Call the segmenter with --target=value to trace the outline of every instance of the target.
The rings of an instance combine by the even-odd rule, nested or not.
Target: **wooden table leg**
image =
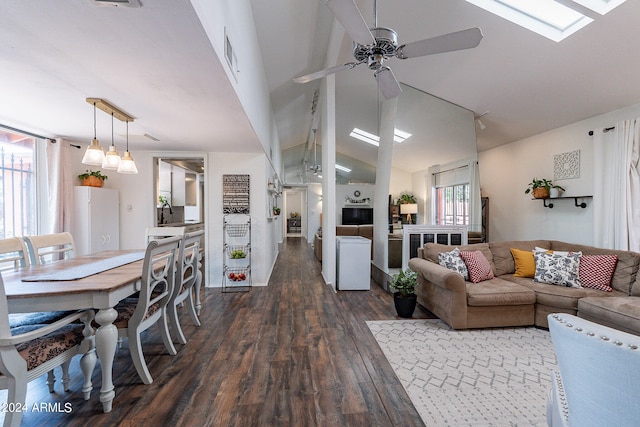
[[[95,317],[96,322],[101,325],[96,332],[96,351],[101,362],[102,378],[102,385],[100,393],[100,400],[103,405],[103,409],[105,413],[112,411],[112,404],[115,394],[112,378],[113,363],[116,349],[118,332],[116,327],[111,323],[117,318],[117,311],[113,308],[108,308],[99,310]]]

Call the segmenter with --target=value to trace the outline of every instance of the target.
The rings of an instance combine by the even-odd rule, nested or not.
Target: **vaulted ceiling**
[[[97,8],[88,0],[23,0],[0,2],[0,122],[42,134],[89,141],[93,132],[93,112],[83,99],[108,95],[109,100],[136,118],[130,130],[132,148],[151,150],[257,151],[261,147],[189,1],[183,0],[142,0],[142,9]],[[378,25],[395,28],[402,43],[478,26],[485,34],[479,48],[389,63],[399,81],[480,114],[489,111],[482,119],[486,129],[476,128],[479,149],[483,150],[640,102],[640,58],[636,46],[640,36],[640,2],[630,0],[558,44],[491,14],[464,0],[378,0]],[[314,91],[320,86],[318,81],[302,85],[292,82],[293,77],[324,68],[333,18],[323,0],[251,0],[261,51],[282,148],[292,147],[306,142],[311,126],[310,110]],[[362,92],[362,98],[338,96],[348,112],[348,101],[361,102],[359,109],[376,111],[377,91],[370,71],[361,67],[338,74],[336,82],[339,94]],[[351,61],[350,41],[345,34],[340,44],[337,63]],[[99,114],[98,136],[107,142],[110,137],[110,118]],[[372,22],[373,0],[355,0],[367,21]],[[122,144],[123,126],[116,122],[116,134]],[[364,160],[376,157],[358,146]],[[340,135],[339,139],[346,144],[360,144]],[[144,133],[160,140],[152,142]]]

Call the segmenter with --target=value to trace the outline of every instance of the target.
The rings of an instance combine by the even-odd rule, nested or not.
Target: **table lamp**
[[[406,214],[407,216],[407,222],[408,224],[412,224],[412,220],[411,215],[413,214],[417,214],[418,212],[418,205],[416,204],[401,204],[400,207],[400,211],[402,215]]]

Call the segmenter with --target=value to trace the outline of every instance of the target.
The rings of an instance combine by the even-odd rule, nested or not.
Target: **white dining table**
[[[97,310],[95,321],[100,325],[95,333],[96,351],[101,362],[102,382],[100,397],[104,412],[111,412],[115,394],[112,376],[118,333],[113,323],[117,316],[117,312],[114,308],[118,302],[140,290],[143,260],[134,261],[74,280],[52,280],[52,274],[61,273],[78,267],[87,268],[127,254],[141,252],[137,251],[107,251],[20,270],[3,272],[3,277],[10,313],[87,309],[92,308]]]

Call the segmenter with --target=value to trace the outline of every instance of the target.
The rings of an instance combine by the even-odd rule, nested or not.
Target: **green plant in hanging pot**
[[[417,274],[410,269],[402,270],[393,276],[389,287],[394,291],[394,303],[398,316],[405,318],[410,318],[413,314],[416,305],[417,299],[415,292],[415,287],[417,284]]]
[[[280,215],[281,209],[278,207],[273,207],[273,215],[277,216]]]

